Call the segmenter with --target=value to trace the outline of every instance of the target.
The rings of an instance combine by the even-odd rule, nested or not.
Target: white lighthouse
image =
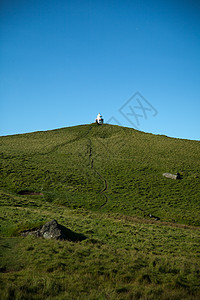
[[[98,125],[102,125],[103,123],[103,118],[101,114],[99,112],[96,119],[96,122]]]

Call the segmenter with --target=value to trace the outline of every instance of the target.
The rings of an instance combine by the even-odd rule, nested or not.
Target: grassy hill
[[[1,269],[2,299],[149,299],[170,299],[198,299],[200,295],[199,273],[200,201],[200,142],[170,138],[168,137],[144,133],[133,129],[110,125],[97,126],[95,123],[49,131],[10,136],[0,137],[0,190],[1,212],[1,242],[2,256]],[[83,242],[61,242],[20,236],[20,231],[37,227],[54,218],[60,223],[74,231],[83,234],[87,237]],[[178,180],[167,179],[161,175],[166,172],[180,173],[182,179]],[[160,219],[150,218],[150,214]]]

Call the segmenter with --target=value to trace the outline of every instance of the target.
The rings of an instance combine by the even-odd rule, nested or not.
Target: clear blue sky
[[[200,1],[194,1],[163,0],[157,1],[103,0],[99,1],[79,0],[1,0],[0,5],[0,135],[6,135],[52,129],[89,123],[93,122],[98,112],[102,114],[106,122],[131,127],[135,125],[140,130],[157,134],[163,134],[174,137],[200,140]],[[141,104],[146,108],[145,112],[140,108]],[[140,93],[128,101],[136,92]],[[138,119],[138,124],[134,116],[133,111]]]

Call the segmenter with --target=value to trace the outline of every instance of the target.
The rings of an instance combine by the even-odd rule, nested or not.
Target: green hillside
[[[1,242],[2,258],[1,267],[2,299],[154,299],[179,299],[198,299],[200,295],[199,270],[199,262],[200,188],[200,142],[170,138],[165,136],[144,133],[130,128],[108,125],[99,126],[92,124],[41,132],[0,137],[0,190],[1,212]],[[54,218],[60,223],[74,231],[85,235],[86,239],[78,242],[43,240],[33,236],[23,237],[19,235],[22,230],[35,228]],[[163,177],[162,173],[181,173],[181,179],[175,180]]]
[[[200,142],[176,139],[144,133],[128,128],[109,125],[100,126],[84,125],[51,131],[4,137],[0,138],[1,176],[0,181],[2,190],[16,194],[23,190],[42,192],[44,200],[74,208],[84,208],[92,210],[111,212],[146,217],[150,214],[156,215],[164,221],[175,222],[196,225],[200,225]],[[182,180],[170,180],[161,176],[165,172],[175,173],[179,171],[182,176]]]

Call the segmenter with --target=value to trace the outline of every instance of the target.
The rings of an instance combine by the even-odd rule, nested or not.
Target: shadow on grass
[[[75,232],[69,229],[62,225],[58,224],[58,228],[60,229],[63,234],[63,240],[67,240],[75,242],[77,242],[85,240],[87,237],[83,234]]]

